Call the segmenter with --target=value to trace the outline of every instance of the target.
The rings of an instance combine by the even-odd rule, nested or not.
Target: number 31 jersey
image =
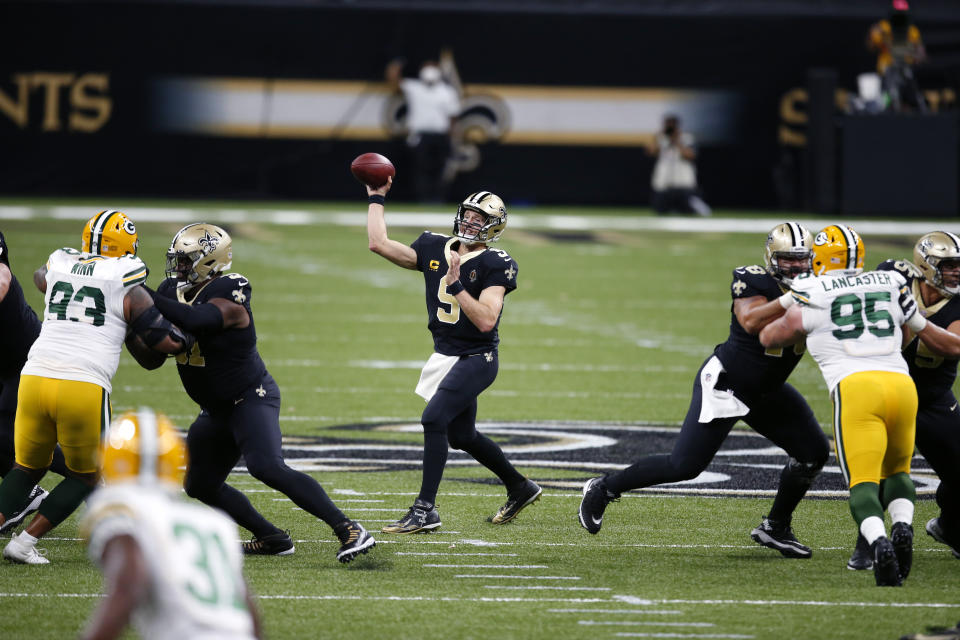
[[[495,327],[489,332],[481,332],[462,311],[455,297],[449,293],[444,279],[449,267],[449,254],[454,243],[459,242],[457,238],[425,231],[411,246],[417,254],[417,269],[424,274],[426,302],[429,319],[428,325],[433,337],[435,351],[444,355],[456,356],[474,354],[495,349],[499,342],[498,332],[499,318]],[[461,255],[460,281],[471,296],[478,299],[484,289],[493,286],[505,287],[505,296],[517,287],[518,264],[504,251],[486,248]]]
[[[88,510],[81,523],[81,535],[89,544],[89,557],[99,565],[106,544],[117,536],[128,535],[134,538],[147,564],[149,576],[148,601],[141,604],[134,613],[133,622],[142,637],[160,640],[245,640],[253,638],[253,620],[246,601],[246,587],[242,577],[242,557],[236,524],[226,516],[206,506],[175,499],[161,489],[131,483],[108,486],[98,490],[91,497]]]
[[[908,374],[908,367],[901,354],[903,314],[898,302],[901,288],[907,283],[899,273],[891,271],[871,271],[857,274],[839,273],[821,276],[800,276],[793,281],[792,288],[810,301],[802,309],[803,328],[808,334],[806,341],[807,349],[818,364],[831,393],[843,378],[854,373],[866,371],[884,371]]]
[[[44,318],[39,336],[31,348],[22,374],[94,383],[111,392],[111,381],[116,371],[127,328],[122,302],[130,288],[145,282],[147,275],[146,265],[136,256],[106,257],[82,253],[65,247],[50,254],[47,265]]]

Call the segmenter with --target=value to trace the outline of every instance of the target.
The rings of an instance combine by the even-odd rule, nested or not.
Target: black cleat
[[[241,543],[244,555],[273,555],[282,556],[294,554],[295,547],[288,530],[274,534],[270,534],[261,538],[254,537],[249,541]]]
[[[956,558],[960,559],[960,541],[951,541],[947,536],[942,526],[939,518],[933,518],[926,523],[925,530],[936,541],[949,547]]]
[[[874,563],[873,569],[877,586],[902,586],[902,582],[898,565],[896,552],[892,543],[887,537],[881,535],[871,546]]]
[[[873,555],[870,546],[862,534],[858,534],[855,549],[847,563],[847,568],[856,571],[869,570],[873,568]]]
[[[890,539],[894,548],[897,560],[899,570],[899,574],[901,581],[905,580],[908,576],[912,567],[913,547],[913,540],[914,534],[912,525],[904,522],[895,522],[892,526]]]
[[[610,502],[618,500],[620,496],[609,491],[603,477],[589,479],[585,484],[582,491],[583,496],[578,511],[578,518],[582,527],[592,534],[598,533],[601,527],[603,515],[606,507]]]
[[[45,490],[38,485],[31,490],[29,497],[29,501],[23,510],[13,513],[0,527],[0,534],[5,533],[14,529],[30,515],[38,510],[41,503],[50,493]]]
[[[360,554],[365,554],[376,545],[374,538],[368,533],[362,525],[355,521],[347,521],[333,529],[342,545],[337,552],[337,559],[342,563],[348,563]]]
[[[515,518],[521,510],[539,499],[542,493],[542,488],[536,483],[528,479],[521,488],[509,493],[506,503],[498,510],[496,514],[487,519],[494,524],[503,524]]]
[[[778,551],[785,557],[792,558],[806,559],[812,557],[812,552],[810,548],[800,543],[794,535],[792,529],[789,525],[783,525],[764,516],[761,524],[752,530],[750,535],[755,542]]]
[[[387,533],[409,534],[423,531],[428,532],[438,528],[442,525],[436,506],[422,500],[418,498],[403,518],[382,528],[382,532]]]

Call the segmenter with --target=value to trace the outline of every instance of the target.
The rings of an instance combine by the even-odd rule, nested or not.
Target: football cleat
[[[277,533],[264,536],[260,538],[254,537],[249,541],[242,543],[242,548],[244,555],[273,555],[282,556],[294,554],[295,547],[288,530]]]
[[[901,580],[905,580],[908,576],[912,567],[913,547],[913,540],[914,534],[912,525],[905,522],[896,522],[892,525],[890,539],[894,548],[896,556]]]
[[[28,503],[24,509],[11,515],[0,527],[0,534],[10,531],[17,527],[29,515],[37,511],[41,503],[49,493],[38,485],[31,490]]]
[[[337,526],[334,530],[341,544],[336,557],[342,563],[348,563],[353,559],[360,554],[365,554],[376,545],[374,538],[368,533],[362,525],[355,521],[347,521]]]
[[[3,550],[2,554],[4,558],[14,563],[36,565],[49,564],[49,560],[45,557],[45,551],[41,549],[37,549],[34,545],[23,543],[18,536],[14,536],[8,543]]]
[[[752,539],[759,544],[776,550],[786,557],[804,559],[812,557],[812,552],[810,548],[800,543],[794,535],[791,527],[770,519],[765,515],[760,525],[753,529],[750,534]]]
[[[939,518],[933,518],[926,523],[925,530],[936,541],[948,546],[951,550],[954,557],[960,559],[960,543],[954,542],[948,539],[944,530],[941,525]]]
[[[487,520],[495,524],[504,524],[515,518],[522,509],[538,500],[542,494],[542,488],[536,483],[528,479],[521,488],[509,493],[506,503],[492,516]]]
[[[858,571],[865,570],[869,570],[873,568],[873,556],[870,546],[862,534],[858,534],[854,551],[847,563],[847,569]]]
[[[382,528],[382,532],[387,533],[409,534],[423,531],[428,532],[442,526],[436,506],[422,500],[418,498],[403,518]]]
[[[582,527],[592,534],[598,533],[601,527],[603,515],[606,507],[610,502],[619,499],[619,494],[615,494],[609,491],[603,477],[589,479],[585,484],[582,491],[583,496],[578,511],[578,518]]]
[[[893,543],[886,536],[880,536],[871,546],[871,550],[873,554],[873,567],[876,584],[878,586],[902,586],[902,582],[895,549]]]

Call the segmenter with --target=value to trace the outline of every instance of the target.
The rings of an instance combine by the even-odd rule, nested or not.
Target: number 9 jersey
[[[794,280],[792,289],[809,301],[801,307],[803,327],[808,334],[806,340],[807,348],[819,366],[831,393],[842,379],[854,373],[868,371],[884,371],[908,374],[907,364],[901,355],[903,313],[898,303],[901,288],[906,287],[906,280],[896,271],[873,271],[853,274],[836,271],[822,276],[801,276]]]
[[[123,301],[129,289],[146,281],[147,268],[139,258],[131,255],[110,258],[83,253],[66,247],[51,254],[47,264],[44,318],[40,334],[31,349],[21,374],[93,383],[111,393],[111,381],[116,371],[127,328],[123,310]]]

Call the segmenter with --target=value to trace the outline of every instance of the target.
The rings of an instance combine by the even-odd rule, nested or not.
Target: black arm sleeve
[[[223,329],[223,316],[220,310],[214,304],[206,303],[192,306],[184,304],[156,293],[148,289],[152,295],[156,307],[164,317],[187,332],[196,333]]]

